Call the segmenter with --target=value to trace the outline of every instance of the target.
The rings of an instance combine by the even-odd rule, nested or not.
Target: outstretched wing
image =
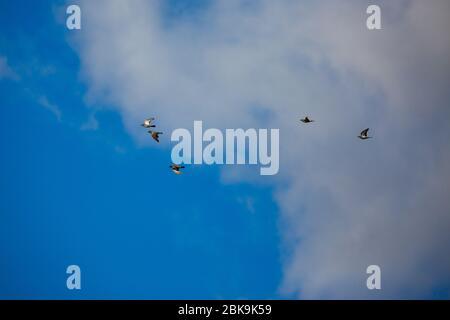
[[[361,136],[367,136],[368,134],[369,128],[366,129],[361,132]]]

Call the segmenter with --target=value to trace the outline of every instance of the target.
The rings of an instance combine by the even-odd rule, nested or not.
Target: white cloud
[[[7,58],[4,56],[0,56],[0,79],[4,78],[6,79],[17,80],[20,78],[19,77],[8,64]]]
[[[84,131],[93,130],[97,130],[99,126],[98,121],[95,116],[95,113],[91,113],[88,118],[86,122],[85,122],[81,125],[80,130]]]
[[[442,0],[381,1],[383,31],[368,31],[365,26],[367,1],[262,1],[249,3],[245,1],[218,1],[194,19],[185,16],[167,26],[160,11],[161,2],[111,0],[107,1],[81,1],[84,27],[77,45],[82,62],[84,79],[89,84],[89,102],[108,102],[120,112],[130,133],[141,143],[148,137],[139,135],[137,123],[147,116],[158,116],[159,125],[167,131],[180,127],[192,127],[192,120],[203,120],[206,126],[223,128],[246,127],[273,127],[281,129],[281,160],[279,177],[263,180],[275,184],[275,197],[281,210],[286,247],[292,254],[285,264],[285,278],[280,291],[306,298],[416,297],[430,293],[437,286],[450,285],[450,259],[446,253],[450,242],[450,202],[445,192],[450,186],[449,107],[450,45],[447,33],[450,22],[450,2]],[[375,294],[365,288],[366,266],[377,263],[382,269],[383,292]],[[260,183],[263,178],[237,174],[235,168],[225,168],[225,181],[243,180]],[[375,139],[362,142],[355,137],[364,127],[370,127]],[[299,125],[297,118],[309,114],[318,121],[308,127]]]
[[[54,114],[58,121],[60,122],[62,118],[62,114],[60,108],[56,105],[48,101],[48,98],[45,96],[40,96],[38,100],[38,103],[43,107],[49,111],[53,114]]]

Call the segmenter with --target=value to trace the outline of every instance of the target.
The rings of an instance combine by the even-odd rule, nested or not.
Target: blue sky
[[[65,25],[67,1],[0,1],[0,128],[1,132],[0,253],[0,298],[57,299],[267,299],[290,298],[311,299],[444,298],[450,297],[449,214],[450,149],[446,138],[449,134],[450,42],[448,36],[450,3],[446,0],[381,1],[383,30],[369,32],[365,25],[367,0],[317,1],[174,0],[166,1],[78,0],[82,13],[82,30],[68,31]],[[189,166],[180,177],[169,171],[172,129],[192,128],[193,120],[202,120],[205,128],[280,128],[280,172],[272,177],[258,176],[259,166]],[[367,265],[381,265],[383,289],[378,292],[366,290]],[[155,144],[139,124],[147,116],[156,116],[158,128],[164,131],[160,145]],[[82,272],[82,291],[66,289],[66,266],[78,264]],[[355,136],[367,126],[375,138],[364,144]],[[307,114],[317,121],[311,126],[301,126],[297,120]]]
[[[1,20],[0,53],[8,58],[8,63],[21,79],[0,79],[2,165],[1,170],[1,190],[0,243],[1,249],[0,298],[49,298],[147,298],[152,299],[195,298],[277,298],[281,272],[276,204],[272,201],[269,187],[252,187],[245,183],[225,186],[219,182],[217,167],[200,168],[194,167],[185,175],[177,177],[169,170],[170,150],[137,147],[124,129],[120,116],[111,110],[95,113],[100,126],[95,130],[80,130],[91,114],[84,102],[85,86],[79,79],[80,61],[67,42],[67,30],[55,17],[56,8],[63,2],[2,1],[0,5]],[[69,264],[78,264],[82,271],[82,290],[78,292],[66,290],[66,269]],[[38,103],[40,97],[44,97],[61,111],[61,121],[49,110]],[[174,1],[174,7],[187,6],[181,1]],[[249,198],[254,208],[246,206]]]

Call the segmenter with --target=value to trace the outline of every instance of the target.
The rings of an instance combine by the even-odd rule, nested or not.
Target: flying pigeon
[[[307,116],[302,119],[299,120],[302,121],[304,123],[309,123],[314,122],[314,120],[310,120]]]
[[[358,137],[363,140],[365,140],[373,137],[369,137],[368,134],[369,128],[368,128],[364,130],[363,130]]]
[[[148,128],[154,127],[156,126],[151,123],[156,119],[152,117],[153,118],[149,118],[145,119],[142,125],[143,127]]]
[[[179,170],[184,168],[186,167],[178,165],[174,164],[171,164],[173,165],[169,166],[172,170],[174,173],[178,175],[182,173],[183,172]]]
[[[153,139],[159,143],[159,135],[164,133],[150,130],[149,129],[148,133],[150,133]]]

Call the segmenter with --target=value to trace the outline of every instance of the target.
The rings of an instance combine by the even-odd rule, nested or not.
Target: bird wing
[[[368,134],[369,128],[366,129],[361,132],[362,137],[363,136],[367,136]]]

